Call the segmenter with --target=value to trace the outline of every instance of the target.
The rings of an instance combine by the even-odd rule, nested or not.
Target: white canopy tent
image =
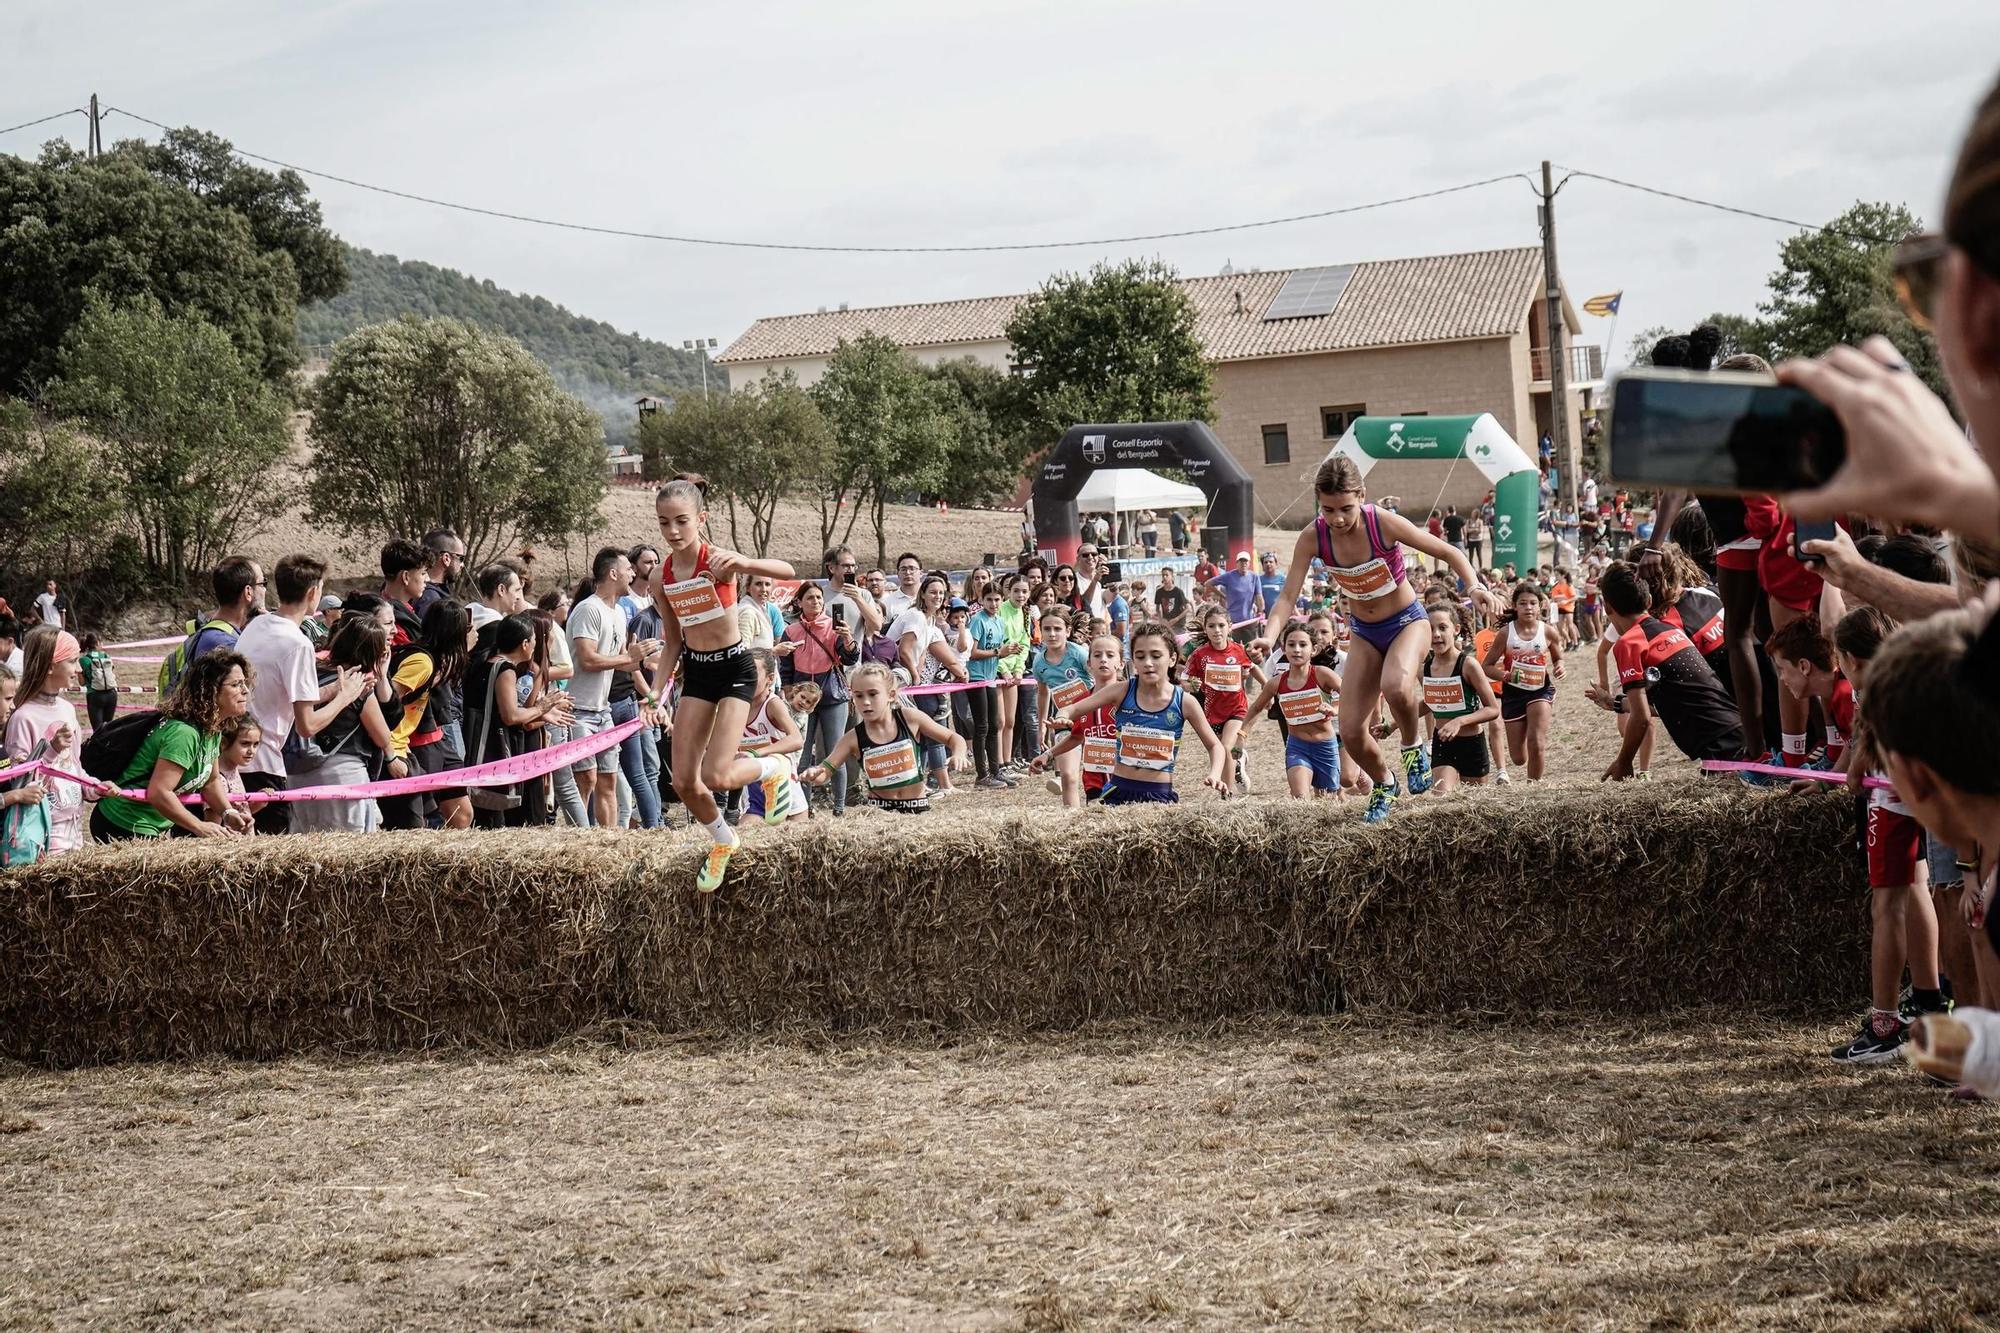
[[[1132,529],[1137,523],[1124,517],[1148,509],[1160,513],[1176,509],[1201,511],[1209,504],[1206,494],[1197,487],[1173,481],[1145,469],[1117,468],[1095,471],[1076,495],[1075,502],[1080,513],[1110,513],[1114,515],[1112,545],[1116,548],[1137,547],[1138,541]]]
[[[1150,471],[1141,469],[1111,469],[1094,472],[1077,494],[1075,502],[1080,510],[1094,512],[1121,512],[1142,510],[1201,509],[1208,503],[1205,493],[1195,486],[1175,482]]]

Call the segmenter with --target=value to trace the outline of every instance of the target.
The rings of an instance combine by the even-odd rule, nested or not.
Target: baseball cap
[[[321,598],[318,609],[322,611],[336,610],[341,608],[343,604],[341,597],[328,594]]]
[[[947,610],[965,610],[969,609],[968,603],[961,597],[953,596],[947,604]]]
[[[1235,560],[1240,562],[1245,561],[1249,561],[1253,558],[1249,552],[1240,552],[1235,556]]]

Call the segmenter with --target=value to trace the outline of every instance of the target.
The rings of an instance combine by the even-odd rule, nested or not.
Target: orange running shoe
[[[711,894],[721,885],[732,855],[740,845],[740,839],[726,843],[716,843],[711,846],[704,866],[698,874],[696,884],[698,891]]]

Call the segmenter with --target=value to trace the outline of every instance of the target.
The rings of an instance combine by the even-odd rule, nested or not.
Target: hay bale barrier
[[[672,1032],[877,1031],[938,1040],[977,1030],[1065,1029],[1103,1018],[1199,1023],[1254,1014],[1376,1007],[1411,1012],[1518,1014],[1570,1009],[1649,1013],[1720,1004],[1792,1011],[1851,1003],[1864,979],[1866,902],[1848,798],[1757,795],[1723,783],[1502,791],[1411,804],[1381,827],[1362,826],[1357,807],[1245,801],[1078,814],[875,816],[751,831],[722,892],[704,899],[690,890],[704,842],[698,835],[534,831],[295,838],[101,848],[0,876],[0,1048],[13,1057],[60,1065],[138,1058],[537,1043],[606,1022],[638,1020]]]

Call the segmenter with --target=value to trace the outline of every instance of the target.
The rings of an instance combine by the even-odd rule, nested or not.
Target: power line
[[[1828,225],[1805,222],[1708,200],[1615,178],[1584,170],[1565,168],[1571,176],[1600,181],[1620,187],[1718,211],[1781,224],[1805,230],[1819,231],[1866,244],[1879,245],[1893,245],[1898,238],[1882,238],[1864,233],[1852,232]]]
[[[61,119],[72,114],[85,115],[89,114],[81,108],[73,108],[37,119],[0,129],[0,135],[6,134]]]
[[[1090,239],[1006,244],[872,246],[765,242],[657,233],[545,218],[454,202],[373,184],[234,148],[235,155],[310,176],[397,198],[456,211],[546,227],[633,239],[727,248],[824,253],[984,253],[1112,246],[1143,242],[1211,235],[1291,224],[1378,209],[1468,191],[1512,179],[1528,179],[1523,173],[1509,173],[1458,185],[1359,204],[1270,219],[1156,233]],[[165,131],[170,127],[120,107],[106,109]]]

